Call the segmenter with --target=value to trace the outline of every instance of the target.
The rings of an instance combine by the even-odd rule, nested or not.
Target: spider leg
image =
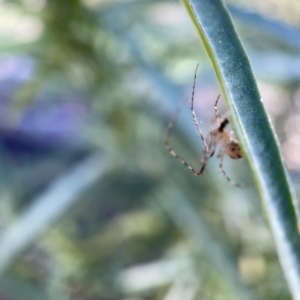
[[[206,156],[205,155],[204,159],[201,160],[202,166],[199,173],[202,174],[203,174],[204,171],[206,167],[208,161],[208,157]]]
[[[237,182],[232,181],[225,171],[223,167],[223,161],[224,155],[225,154],[221,155],[222,152],[218,154],[218,157],[220,157],[219,166],[220,169],[226,179],[230,185],[237,187],[241,187],[245,188],[253,186],[253,184],[235,183]],[[220,155],[222,156],[219,156]]]
[[[173,157],[177,159],[195,175],[195,176],[199,176],[201,173],[196,171],[194,168],[183,159],[171,148],[170,144],[170,140],[173,129],[176,123],[181,110],[186,100],[187,99],[183,99],[177,108],[177,109],[173,117],[168,126],[168,129],[165,141],[165,147],[170,153]]]
[[[217,104],[218,106],[218,102],[219,100],[221,95],[218,95],[217,99],[216,99],[214,107],[215,111],[215,116],[218,127],[220,126],[219,121],[217,121],[221,119],[221,116],[219,114]]]
[[[193,119],[196,125],[198,131],[200,135],[200,136],[205,148],[205,151],[208,152],[208,147],[203,134],[202,132],[196,116],[194,109],[194,99],[195,87],[197,74],[197,70],[199,65],[199,62],[196,67],[195,73],[194,75],[194,79],[192,92],[191,107],[191,111]]]
[[[208,162],[209,158],[213,156],[215,152],[217,145],[217,141],[210,136],[210,140],[209,144],[208,151],[205,151],[203,158],[201,160],[202,167],[201,168],[200,173],[201,175],[204,171]]]
[[[224,176],[230,185],[235,186],[240,186],[240,185],[235,183],[235,182],[232,181],[223,168],[223,161],[224,155],[222,155],[221,157],[220,155],[219,167]],[[221,153],[217,156],[219,157],[219,156]]]

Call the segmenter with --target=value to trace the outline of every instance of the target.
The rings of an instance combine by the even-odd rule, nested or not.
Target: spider
[[[204,152],[202,157],[200,161],[201,163],[201,167],[199,171],[197,171],[189,164],[183,159],[171,148],[170,143],[171,134],[174,127],[177,121],[180,112],[183,105],[185,101],[184,101],[178,106],[177,110],[174,115],[168,126],[168,130],[165,141],[165,146],[172,156],[176,158],[196,176],[202,175],[210,158],[213,156],[216,150],[217,146],[221,146],[217,156],[219,159],[219,167],[221,171],[230,185],[241,187],[250,186],[247,184],[241,184],[233,182],[227,174],[223,168],[223,159],[226,154],[233,159],[240,159],[244,156],[237,140],[233,136],[233,131],[229,132],[226,127],[229,123],[229,119],[220,117],[218,110],[218,102],[221,95],[218,96],[215,102],[214,108],[215,112],[215,119],[217,124],[217,128],[209,132],[208,136],[206,141],[202,132],[195,113],[194,108],[194,97],[197,72],[199,64],[198,63],[195,72],[192,93],[191,106],[191,110],[192,116],[197,128],[204,146]]]

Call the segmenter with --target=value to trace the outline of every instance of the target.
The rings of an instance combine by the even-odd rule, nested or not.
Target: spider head
[[[243,157],[243,154],[239,145],[237,141],[236,140],[232,140],[226,147],[226,154],[233,159],[239,159]]]

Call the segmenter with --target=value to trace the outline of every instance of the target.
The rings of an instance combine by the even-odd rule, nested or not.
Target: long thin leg
[[[199,176],[200,174],[200,172],[198,172],[189,164],[184,160],[171,148],[170,144],[170,140],[172,132],[173,129],[176,123],[181,110],[186,100],[185,98],[179,105],[173,117],[168,126],[168,130],[165,141],[165,145],[166,149],[170,152],[171,155],[177,159],[192,172],[195,176]]]
[[[199,62],[196,67],[195,73],[194,75],[194,79],[192,92],[191,107],[191,111],[193,119],[195,123],[200,136],[205,148],[205,151],[208,152],[208,146],[205,140],[204,136],[202,132],[196,116],[194,109],[194,100],[195,88],[197,73],[198,68],[199,64]]]
[[[198,176],[202,174],[204,170],[207,163],[209,156],[207,159],[206,157],[209,150],[208,146],[206,142],[197,119],[194,109],[194,102],[195,88],[197,75],[197,71],[199,66],[199,63],[198,63],[195,70],[193,86],[192,92],[191,107],[192,116],[202,141],[204,145],[205,151],[205,156],[204,161],[201,161],[202,165],[202,169],[198,172],[189,164],[184,160],[171,148],[170,143],[170,139],[172,131],[177,121],[180,112],[185,101],[185,100],[181,102],[177,109],[173,118],[169,124],[165,144],[166,149],[170,152],[171,155],[177,159],[184,165],[196,176]]]
[[[223,159],[224,155],[220,157],[219,166],[220,169],[226,179],[230,185],[237,187],[244,187],[244,188],[253,186],[253,184],[249,184],[237,183],[233,182],[227,174],[223,168]]]
[[[210,158],[211,157],[214,155],[217,145],[216,139],[210,136],[210,140],[208,148],[209,150],[204,152],[204,155],[201,160],[202,168],[201,166],[200,174],[202,174],[203,173]]]
[[[218,102],[219,100],[221,95],[218,95],[218,96],[215,103],[214,107],[215,111],[215,115],[216,121],[218,125],[219,126],[220,126],[219,121],[221,118],[221,116],[219,114],[217,104],[218,106]]]

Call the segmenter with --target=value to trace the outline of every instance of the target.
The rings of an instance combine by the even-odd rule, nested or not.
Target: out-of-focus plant
[[[144,299],[191,299],[195,298],[254,299],[276,298],[279,294],[286,299],[288,292],[279,269],[277,260],[252,189],[241,190],[228,187],[212,159],[203,177],[195,178],[173,160],[165,150],[163,143],[168,123],[180,99],[191,94],[194,67],[200,62],[196,94],[196,112],[204,129],[213,115],[213,100],[219,92],[214,90],[214,77],[210,65],[186,14],[179,2],[163,1],[60,1],[27,0],[23,1],[1,1],[0,10],[5,9],[0,27],[10,18],[21,27],[17,31],[7,30],[6,39],[0,39],[0,64],[1,126],[0,215],[1,236],[0,264],[2,279],[0,288],[4,295],[20,299],[48,298],[115,299],[139,298]],[[202,148],[190,121],[190,113],[187,106],[178,120],[171,143],[177,151],[193,164],[199,164]],[[256,59],[260,54],[275,68],[281,68],[270,58],[268,49],[258,52],[253,39],[254,25],[244,27],[241,19],[240,28]],[[225,166],[234,178],[244,174],[242,168],[231,169],[229,160]],[[297,72],[286,73],[290,80],[297,78]],[[256,73],[266,74],[260,63]]]

